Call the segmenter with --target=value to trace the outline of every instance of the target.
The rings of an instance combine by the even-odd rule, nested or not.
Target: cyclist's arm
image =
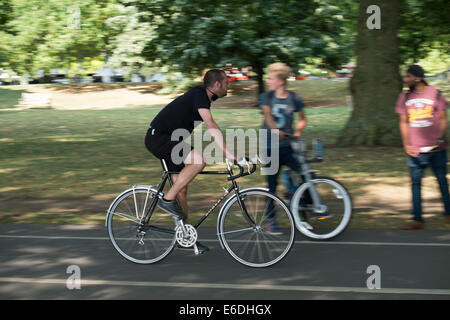
[[[209,132],[215,141],[223,151],[224,152],[227,159],[232,160],[238,161],[238,159],[230,152],[226,146],[222,133],[216,122],[215,122],[209,109],[203,108],[199,109],[198,110],[198,111],[206,126]]]

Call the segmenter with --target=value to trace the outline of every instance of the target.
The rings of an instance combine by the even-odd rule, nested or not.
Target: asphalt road
[[[109,240],[106,229],[102,226],[15,224],[2,224],[0,228],[0,299],[137,299],[160,300],[261,300],[346,299],[450,299],[450,232],[429,230],[411,231],[389,230],[348,230],[334,240],[326,242],[311,242],[298,233],[292,250],[284,260],[272,267],[261,269],[249,268],[237,262],[221,248],[213,229],[199,229],[199,240],[211,248],[210,252],[197,257],[190,251],[176,249],[164,260],[153,265],[138,265],[127,261],[116,252]],[[71,281],[75,268],[79,268],[81,279],[80,288],[76,287],[77,282]],[[367,285],[376,286],[375,275],[379,275],[379,288],[369,289]]]

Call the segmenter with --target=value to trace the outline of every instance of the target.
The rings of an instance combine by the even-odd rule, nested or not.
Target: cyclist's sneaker
[[[283,233],[277,223],[275,218],[268,218],[267,221],[267,227],[266,225],[265,230],[268,234],[275,235],[282,235]]]
[[[313,212],[311,215],[311,218],[318,221],[324,220],[333,216],[330,212],[327,211],[323,213],[317,213]]]
[[[208,252],[210,250],[207,246],[203,245],[197,241],[196,243],[198,251],[199,251],[199,254],[202,254]]]
[[[197,248],[199,252],[199,254],[202,254],[208,252],[210,250],[207,246],[200,244],[202,243],[196,242]],[[177,242],[177,248],[184,249],[194,249],[194,247],[193,246],[189,247],[184,247],[180,245]]]
[[[182,220],[184,220],[186,219],[186,215],[184,214],[182,210],[179,206],[176,200],[169,201],[162,199],[158,202],[158,206],[163,210],[174,215],[178,218]]]

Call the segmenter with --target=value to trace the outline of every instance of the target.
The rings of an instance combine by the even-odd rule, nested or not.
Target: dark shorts
[[[185,166],[184,161],[189,154],[193,148],[190,144],[184,142],[182,138],[177,141],[171,141],[171,134],[161,133],[155,129],[149,128],[146,135],[145,140],[145,144],[148,150],[156,157],[165,161],[170,172],[180,172]]]

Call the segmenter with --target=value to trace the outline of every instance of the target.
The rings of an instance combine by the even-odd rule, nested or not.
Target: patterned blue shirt
[[[303,110],[304,106],[302,99],[294,92],[290,91],[287,98],[280,98],[276,97],[273,91],[268,92],[264,93],[259,96],[259,106],[261,107],[265,105],[271,107],[271,113],[273,117],[276,127],[282,131],[287,133],[292,134],[294,131],[292,127],[294,117],[294,113]],[[282,139],[279,143],[280,147],[284,146],[289,145],[289,141],[286,139]],[[264,129],[268,129],[267,125],[264,120],[262,127]],[[270,146],[270,141],[268,141],[268,145]]]

